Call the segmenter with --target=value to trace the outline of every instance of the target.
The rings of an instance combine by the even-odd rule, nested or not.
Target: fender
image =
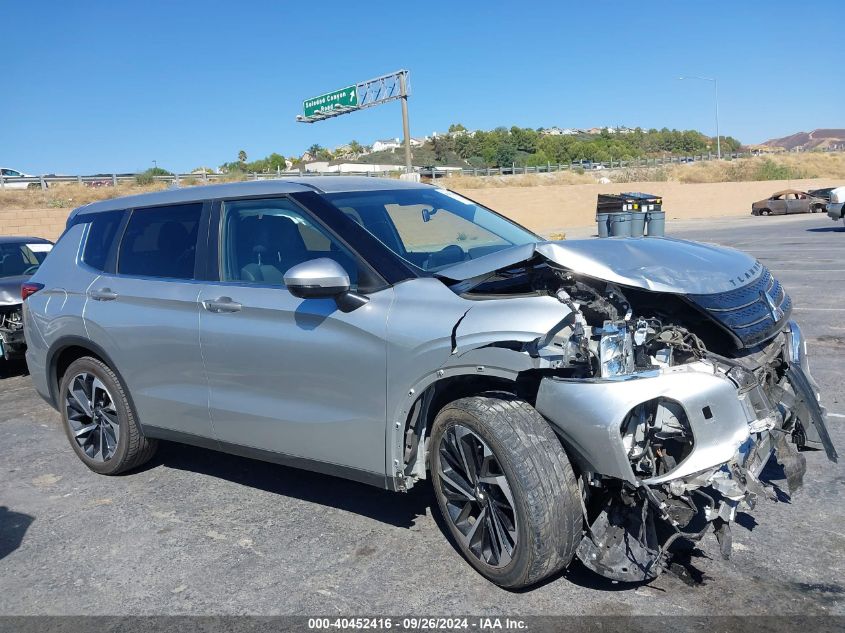
[[[103,348],[88,339],[73,335],[61,337],[54,341],[48,350],[46,366],[48,374],[48,383],[51,399],[50,403],[56,410],[60,410],[58,387],[57,366],[57,361],[63,351],[71,347],[79,347],[87,350],[101,359],[117,376],[124,387],[124,391],[135,418],[137,424],[142,433],[144,433],[143,425],[137,415],[131,393],[124,378],[111,358]]]

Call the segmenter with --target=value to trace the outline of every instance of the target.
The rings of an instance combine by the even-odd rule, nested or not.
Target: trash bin
[[[648,213],[662,210],[662,198],[657,195],[638,192],[624,192],[620,194],[598,194],[597,200],[596,215],[599,237],[626,235],[637,237],[643,236],[648,218]],[[620,219],[616,217],[624,213],[625,218]],[[613,227],[615,223],[620,225],[614,231]]]
[[[646,219],[647,213],[639,211],[631,212],[631,227],[630,229],[632,237],[642,237],[645,231]]]
[[[661,211],[654,210],[647,213],[647,236],[652,237],[665,237],[665,212],[661,210]]]
[[[611,214],[609,233],[611,237],[631,236],[631,212],[623,212]]]
[[[598,232],[598,238],[605,238],[609,236],[609,228],[610,218],[613,214],[609,212],[598,212],[596,216]]]

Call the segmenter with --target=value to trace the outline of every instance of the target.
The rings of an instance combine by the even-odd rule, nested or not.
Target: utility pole
[[[698,76],[680,76],[678,80],[695,79],[705,81],[709,81],[713,83],[714,89],[715,115],[717,150],[717,158],[721,159],[720,137],[719,124],[718,90],[717,81],[715,78],[702,77]]]
[[[401,72],[399,76],[401,103],[403,123],[404,145],[406,173],[410,174],[413,170],[411,152],[411,141],[408,112],[407,76],[407,72]]]

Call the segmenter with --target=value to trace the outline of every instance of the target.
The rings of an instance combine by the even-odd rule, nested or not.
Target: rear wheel
[[[760,211],[760,215],[765,216],[769,216],[771,213],[772,212],[768,209],[764,209]]]
[[[92,357],[84,357],[72,362],[62,377],[59,398],[64,429],[72,447],[80,459],[92,470],[100,474],[115,475],[141,465],[152,457],[157,447],[155,440],[145,438],[141,432],[123,385],[117,375],[104,363]]]
[[[582,529],[578,484],[560,441],[544,419],[527,403],[507,394],[496,394],[459,399],[439,412],[432,427],[430,463],[434,488],[440,510],[451,535],[465,558],[484,576],[502,587],[519,588],[533,584],[566,566],[573,558]]]

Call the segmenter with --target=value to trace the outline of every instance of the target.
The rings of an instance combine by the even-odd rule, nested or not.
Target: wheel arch
[[[59,385],[66,370],[74,361],[87,356],[91,356],[105,364],[116,374],[125,387],[127,383],[114,362],[103,348],[86,338],[75,336],[65,336],[55,341],[50,347],[47,354],[47,376],[51,399],[55,408],[59,409]],[[125,392],[133,411],[136,411],[131,394],[126,387]]]
[[[448,404],[462,398],[493,392],[503,392],[522,398],[534,406],[541,376],[533,371],[514,372],[498,371],[479,366],[465,371],[448,373],[444,370],[439,371],[442,375],[422,384],[419,388],[409,390],[409,405],[394,422],[395,435],[393,468],[387,472],[392,474],[399,490],[410,488],[416,480],[427,478],[428,467],[427,444],[434,418]]]

